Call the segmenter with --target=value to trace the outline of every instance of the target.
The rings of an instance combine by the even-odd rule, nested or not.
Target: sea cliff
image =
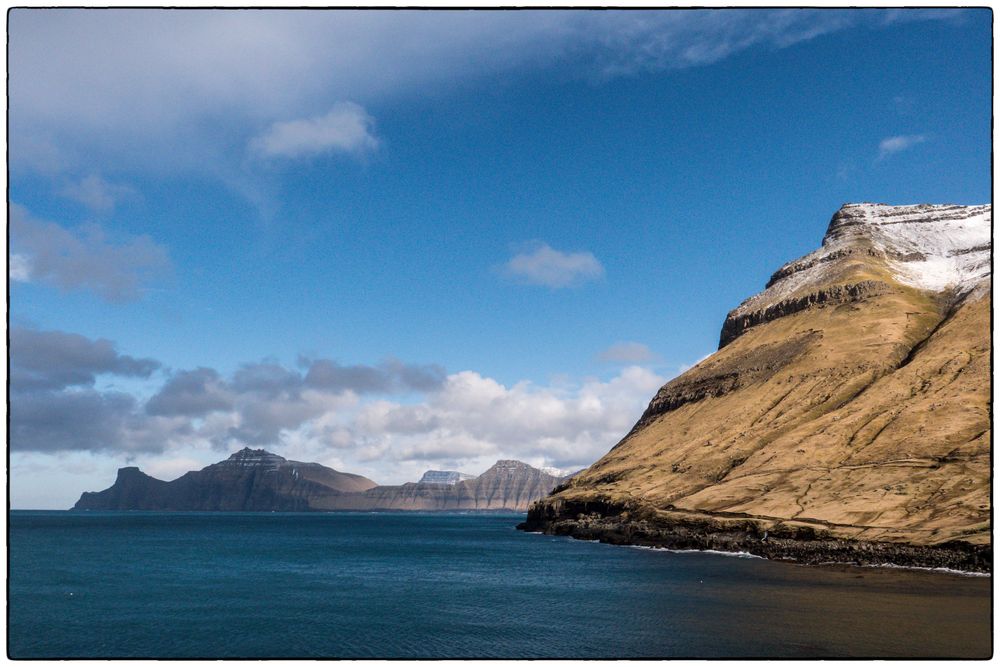
[[[618,543],[745,552],[812,563],[835,561],[988,571],[991,567],[990,455],[991,451],[991,210],[990,206],[847,204],[834,215],[819,249],[776,270],[764,290],[730,312],[723,325],[718,351],[660,389],[632,430],[599,461],[532,506],[522,529]]]

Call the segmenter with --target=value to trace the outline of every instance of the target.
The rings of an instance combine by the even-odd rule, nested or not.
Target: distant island
[[[525,511],[535,501],[545,496],[569,477],[555,476],[519,461],[501,460],[479,476],[453,471],[428,470],[418,482],[383,486],[363,476],[337,471],[321,464],[292,461],[262,449],[243,448],[226,459],[168,482],[151,477],[135,467],[120,467],[115,483],[107,489],[97,492],[84,492],[72,509],[77,510],[224,511],[331,511],[335,510],[460,511]]]

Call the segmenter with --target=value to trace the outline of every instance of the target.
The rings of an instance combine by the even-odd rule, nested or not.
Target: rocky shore
[[[530,508],[526,521],[516,526],[519,530],[598,541],[610,544],[643,546],[681,550],[706,550],[747,553],[766,558],[813,565],[837,563],[864,566],[891,566],[950,569],[965,572],[990,573],[992,560],[991,544],[973,544],[957,540],[935,545],[916,545],[899,542],[846,539],[825,528],[793,523],[772,522],[755,518],[719,518],[702,515],[693,516],[611,505],[599,502],[563,504],[556,513],[551,504],[537,503]]]

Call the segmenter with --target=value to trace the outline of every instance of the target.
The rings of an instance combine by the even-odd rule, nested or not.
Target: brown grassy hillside
[[[957,542],[986,546],[990,528],[990,310],[989,247],[964,248],[975,235],[965,227],[983,224],[984,207],[887,207],[859,212],[847,206],[833,218],[823,248],[778,270],[766,290],[731,312],[723,328],[721,350],[661,388],[636,426],[606,455],[532,510],[528,524],[555,532],[579,533],[597,522],[626,542],[630,531],[669,530],[672,525],[703,532],[741,530],[760,540],[766,534],[926,546]],[[912,276],[937,267],[935,252],[963,279],[942,289],[929,289]],[[913,225],[922,231],[899,240],[881,233],[890,225]],[[937,224],[954,237],[949,245],[922,240]],[[930,246],[922,251],[906,245],[912,236]],[[600,531],[584,530],[586,536],[600,536]]]

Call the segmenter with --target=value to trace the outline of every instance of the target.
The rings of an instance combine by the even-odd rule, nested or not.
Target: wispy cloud
[[[558,65],[582,79],[605,79],[647,71],[705,66],[753,48],[779,49],[844,29],[879,29],[903,20],[951,18],[960,12],[845,10],[538,11],[475,13],[459,11],[420,12],[322,11],[167,11],[152,9],[109,11],[21,8],[10,13],[10,140],[12,169],[54,169],[70,164],[150,170],[219,172],[219,160],[239,165],[249,142],[259,136],[264,153],[285,156],[371,146],[372,132],[360,110],[336,112],[336,102],[351,99],[371,110],[477,79]]]
[[[14,282],[29,282],[31,278],[31,266],[30,259],[24,255],[13,253],[9,257],[8,271],[9,279]]]
[[[917,101],[912,95],[905,94],[894,95],[892,99],[892,106],[897,113],[904,116],[910,114],[917,106]]]
[[[11,247],[10,278],[17,281],[45,283],[66,291],[77,290],[89,290],[112,302],[124,302],[138,299],[149,282],[169,271],[171,264],[166,248],[153,242],[148,236],[129,237],[118,243],[110,241],[101,227],[94,224],[85,225],[76,230],[67,229],[55,223],[34,218],[22,205],[10,204],[10,235]]]
[[[251,149],[265,157],[293,158],[328,153],[344,153],[361,155],[376,149],[380,143],[374,132],[375,121],[360,105],[350,102],[340,102],[323,116],[273,123],[269,129],[251,142]]]
[[[544,286],[554,289],[573,287],[602,278],[605,273],[604,267],[592,253],[584,251],[576,252],[564,252],[556,250],[544,243],[535,243],[533,248],[515,255],[502,267],[503,274],[523,284]]]
[[[137,193],[132,187],[122,184],[111,183],[97,174],[91,174],[75,182],[69,183],[60,190],[59,194],[82,204],[95,213],[111,213],[118,202],[127,197],[133,196]]]
[[[854,165],[849,162],[843,161],[838,164],[835,174],[837,180],[844,182],[848,181],[850,178],[854,169]]]
[[[879,145],[878,159],[880,160],[894,154],[908,149],[918,144],[925,142],[927,138],[924,134],[918,135],[903,135],[888,137],[882,140]]]
[[[659,356],[652,351],[649,347],[644,344],[636,342],[620,342],[612,345],[601,352],[598,356],[599,360],[607,362],[636,364],[650,362],[659,359]]]

